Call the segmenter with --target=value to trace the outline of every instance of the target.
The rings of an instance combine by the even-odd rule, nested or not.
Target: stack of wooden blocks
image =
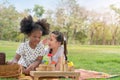
[[[39,67],[36,68],[36,71],[54,71],[55,69],[55,65],[52,65],[40,64]]]

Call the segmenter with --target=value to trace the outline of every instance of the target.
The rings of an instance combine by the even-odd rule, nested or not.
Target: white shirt
[[[64,56],[64,47],[62,46],[60,46],[57,51],[52,57],[52,61],[58,62],[58,58]],[[49,49],[47,50],[46,48],[46,53],[49,54]]]
[[[17,50],[16,53],[20,55],[21,57],[18,62],[18,64],[20,64],[25,67],[27,67],[36,60],[38,56],[44,56],[45,55],[44,46],[40,41],[39,45],[38,43],[35,49],[32,49],[29,45],[29,41],[28,41],[24,43],[21,43],[21,44]]]

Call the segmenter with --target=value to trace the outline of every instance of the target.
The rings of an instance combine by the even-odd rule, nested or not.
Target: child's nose
[[[41,38],[36,38],[37,41],[41,40],[39,39]]]

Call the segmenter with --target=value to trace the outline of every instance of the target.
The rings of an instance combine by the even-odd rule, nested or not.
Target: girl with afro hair
[[[49,23],[47,23],[45,19],[37,20],[39,21],[34,22],[32,16],[28,16],[28,17],[23,18],[20,23],[20,29],[21,33],[23,33],[28,36],[28,41],[25,42],[20,44],[19,48],[17,49],[16,54],[13,60],[7,64],[19,63],[18,64],[22,65],[22,71],[24,74],[29,75],[30,73],[30,71],[35,70],[36,66],[37,68],[38,66],[41,62],[43,57],[45,54],[44,48],[45,48],[44,44],[41,41],[41,37],[45,35],[49,34],[49,25],[50,27]]]

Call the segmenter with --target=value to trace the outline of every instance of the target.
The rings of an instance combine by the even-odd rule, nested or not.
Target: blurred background
[[[24,40],[24,35],[20,33],[19,29],[20,27],[20,25],[19,24],[22,18],[30,14],[30,15],[34,16],[34,20],[40,19],[45,17],[50,24],[51,26],[51,31],[55,30],[59,30],[63,32],[67,38],[69,44],[70,43],[75,43],[95,45],[119,45],[120,43],[120,5],[119,7],[120,1],[118,0],[33,0],[35,1],[29,0],[19,0],[21,1],[13,0],[0,0],[0,40],[14,41],[19,42]]]

